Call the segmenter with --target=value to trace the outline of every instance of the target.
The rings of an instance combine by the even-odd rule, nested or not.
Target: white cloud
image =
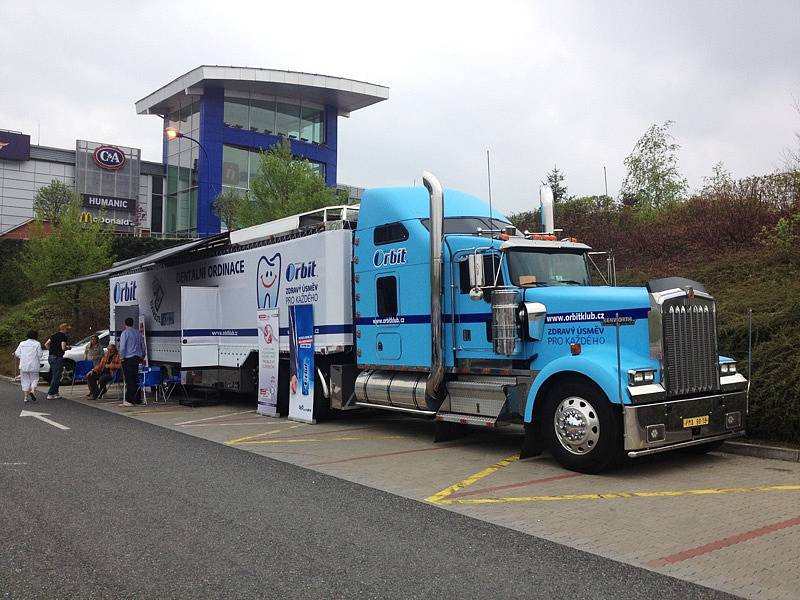
[[[610,193],[615,194],[624,175],[622,161],[650,123],[675,120],[674,133],[682,146],[681,166],[694,188],[720,159],[738,176],[775,170],[800,123],[792,107],[792,96],[800,96],[799,41],[796,32],[800,9],[796,1],[761,3],[731,2],[408,2],[391,5],[373,2],[254,3],[231,0],[220,2],[140,2],[135,4],[42,2],[0,7],[0,36],[4,41],[4,57],[0,67],[0,127],[35,133],[40,122],[42,144],[71,148],[77,137],[142,147],[145,159],[161,160],[161,123],[156,117],[136,116],[132,103],[199,64],[228,64],[312,71],[371,81],[391,87],[391,100],[340,120],[339,181],[369,186],[417,184],[423,168],[435,171],[447,185],[486,196],[486,148],[491,149],[494,200],[505,210],[526,208],[545,174],[556,163],[565,171],[571,194],[602,193],[604,164],[608,167]]]

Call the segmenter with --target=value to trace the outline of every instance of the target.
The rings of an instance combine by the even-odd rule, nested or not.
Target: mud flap
[[[468,427],[459,423],[448,422],[444,421],[436,421],[436,428],[435,432],[434,443],[450,441],[464,437],[468,432]]]
[[[520,453],[520,459],[524,459],[538,456],[543,452],[544,446],[541,435],[537,435],[537,428],[531,424],[525,424],[525,436]]]

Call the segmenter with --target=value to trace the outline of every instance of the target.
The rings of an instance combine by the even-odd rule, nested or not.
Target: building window
[[[196,231],[197,213],[196,215],[197,197],[199,148],[190,139],[179,138],[168,143],[167,154],[166,192],[163,196],[161,211],[163,215],[164,233],[190,235]],[[167,118],[168,125],[177,128],[183,133],[199,140],[199,99],[189,97],[179,109],[169,114]],[[154,228],[156,216],[154,212],[151,218]]]
[[[323,131],[324,111],[315,108],[305,107],[301,107],[301,124],[300,139],[305,142],[322,143],[323,137]]]
[[[276,110],[274,101],[268,101],[252,99],[250,107],[250,130],[258,133],[273,134],[276,130],[275,126]]]
[[[300,106],[278,102],[276,105],[276,133],[293,139],[299,139],[300,119]]]
[[[246,99],[229,98],[224,101],[223,120],[225,126],[240,129],[249,129],[249,101]]]
[[[224,187],[237,188],[244,191],[250,190],[252,180],[258,173],[260,166],[261,155],[260,151],[251,150],[229,145],[223,145],[222,183]],[[324,180],[325,176],[326,164],[308,160],[312,170]],[[307,160],[301,156],[297,160]]]
[[[249,189],[250,157],[251,152],[247,150],[232,146],[226,145],[223,148],[222,182],[223,186],[234,187],[240,188],[245,190]]]
[[[376,283],[377,310],[379,318],[392,317],[396,317],[398,313],[397,280],[395,276],[385,276],[377,278]]]
[[[383,245],[407,240],[409,236],[406,227],[401,223],[393,223],[374,228],[373,239],[375,245]]]
[[[273,100],[253,98],[252,99],[229,97],[224,100],[223,122],[226,127],[273,135],[279,135],[309,143],[320,144],[325,143],[325,112],[323,108]],[[171,126],[180,126],[180,123],[169,122]]]
[[[152,179],[151,216],[151,232],[158,233],[162,233],[163,205],[163,176],[153,176]]]
[[[318,162],[309,160],[309,163],[313,171],[318,175],[324,180],[326,175],[326,164]]]

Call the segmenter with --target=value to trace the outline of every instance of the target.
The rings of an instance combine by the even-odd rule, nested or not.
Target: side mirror
[[[527,336],[529,340],[538,341],[544,338],[547,310],[546,306],[538,302],[523,302],[520,306],[519,315],[523,330],[527,332]]]
[[[483,255],[471,254],[467,256],[468,263],[470,288],[482,287],[486,285],[485,279]]]

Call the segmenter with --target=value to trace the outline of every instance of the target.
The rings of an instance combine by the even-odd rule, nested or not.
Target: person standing
[[[65,351],[70,348],[69,343],[69,334],[71,327],[69,323],[61,323],[57,332],[49,337],[45,343],[45,348],[49,350],[48,362],[50,366],[50,384],[47,396],[47,400],[60,399],[59,388],[62,375]]]
[[[19,366],[21,378],[21,385],[23,393],[23,402],[36,401],[35,392],[39,377],[39,368],[41,359],[43,352],[40,342],[38,340],[38,332],[32,330],[28,332],[26,340],[20,342],[14,354],[19,360]]]
[[[122,359],[122,366],[126,389],[125,394],[125,398],[120,406],[130,406],[141,404],[138,392],[138,369],[144,355],[144,341],[142,336],[138,329],[133,328],[134,321],[131,317],[125,318],[125,328],[121,334],[119,346],[119,352]]]
[[[91,360],[93,363],[93,367],[97,367],[103,356],[104,352],[98,336],[96,335],[92,335],[89,342],[86,347],[84,353],[84,360]]]

